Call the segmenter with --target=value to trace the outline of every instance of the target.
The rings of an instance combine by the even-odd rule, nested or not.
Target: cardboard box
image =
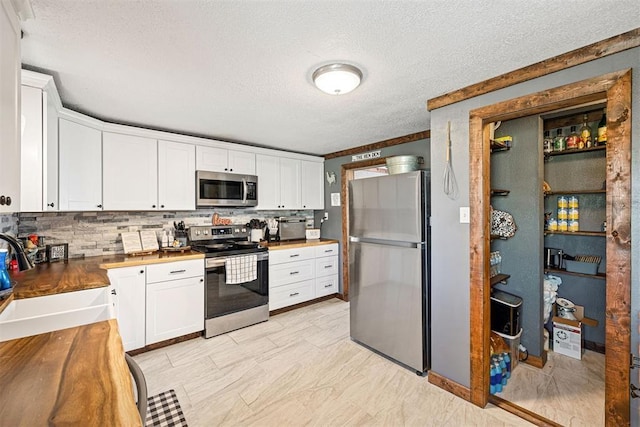
[[[599,321],[584,316],[584,307],[576,305],[574,315],[577,320],[571,320],[554,315],[552,319],[553,323],[553,351],[576,359],[581,360],[583,348],[582,341],[582,326],[597,326]],[[557,314],[555,303],[554,305],[554,313]]]

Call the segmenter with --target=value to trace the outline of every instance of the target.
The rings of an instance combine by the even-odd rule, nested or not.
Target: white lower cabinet
[[[141,348],[147,345],[204,330],[204,259],[196,259],[143,266],[118,268],[107,270],[118,323],[125,351]]]
[[[274,310],[338,292],[339,287],[338,276],[338,243],[332,243],[324,245],[287,249],[270,250],[269,265],[269,309]]]
[[[204,330],[204,278],[201,276],[156,283],[147,284],[146,307],[146,345]]]
[[[137,266],[135,267],[129,267],[117,268],[108,270],[108,275],[110,282],[110,287],[120,334],[125,351],[141,348],[145,346],[145,305],[146,291],[145,266]]]

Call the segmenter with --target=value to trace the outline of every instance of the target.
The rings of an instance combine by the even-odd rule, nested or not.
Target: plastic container
[[[521,310],[523,301],[521,297],[502,291],[494,290],[491,295],[491,329],[498,332],[510,335],[515,334],[520,328]]]
[[[508,347],[510,348],[511,372],[515,369],[519,361],[519,350],[520,340],[523,329],[521,328],[517,335],[508,335],[495,331],[499,336],[503,338]]]
[[[420,157],[413,155],[405,155],[403,156],[398,156],[390,157],[386,159],[386,163],[388,170],[389,174],[397,174],[415,171],[419,169],[419,163]]]
[[[599,263],[594,263],[584,262],[572,260],[564,260],[566,271],[570,272],[586,274],[595,275],[597,274]]]

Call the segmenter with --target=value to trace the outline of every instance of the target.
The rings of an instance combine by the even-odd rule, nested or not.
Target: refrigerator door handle
[[[417,248],[422,247],[426,244],[423,242],[411,242],[388,240],[380,239],[362,238],[353,236],[349,236],[349,241],[353,243],[366,243],[383,245],[410,248]]]

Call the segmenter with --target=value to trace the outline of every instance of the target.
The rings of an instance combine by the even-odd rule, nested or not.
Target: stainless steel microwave
[[[197,207],[210,207],[214,206],[225,207],[250,207],[257,206],[258,202],[257,191],[257,176],[237,174],[202,171],[196,171],[196,183]]]

